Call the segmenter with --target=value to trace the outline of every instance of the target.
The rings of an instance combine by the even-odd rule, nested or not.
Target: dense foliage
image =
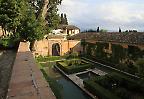
[[[0,0],[0,26],[1,26],[3,31],[3,35],[7,36],[9,34],[13,36],[15,40],[22,41],[27,41],[31,42],[31,47],[34,47],[34,44],[36,40],[39,40],[43,38],[45,34],[47,34],[50,30],[54,28],[59,24],[59,20],[60,20],[59,16],[57,13],[58,10],[57,5],[61,4],[61,1],[63,0]]]
[[[17,48],[18,44],[18,42],[14,40],[15,39],[11,36],[12,37],[8,37],[2,38],[0,40],[0,49],[10,49]]]

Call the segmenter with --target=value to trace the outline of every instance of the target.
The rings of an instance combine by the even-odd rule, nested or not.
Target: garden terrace
[[[86,61],[79,59],[72,59],[68,60],[60,61],[56,63],[58,67],[64,71],[65,73],[69,74],[83,71],[89,68],[92,68],[93,67],[92,64],[91,64]]]
[[[91,40],[99,42],[109,42],[120,43],[135,44],[143,45],[144,43],[144,33],[142,32],[121,32],[123,33],[115,32],[110,32],[102,33],[94,32],[96,33],[90,32],[86,32],[88,33],[80,33],[70,37],[70,39],[75,39],[73,40],[77,39],[80,40],[84,39],[88,41],[89,40]]]
[[[86,42],[84,43],[83,41],[83,57],[85,57],[91,60],[102,63],[103,64],[108,65],[115,68],[128,73],[139,76],[140,77],[142,77],[144,74],[140,71],[143,70],[141,65],[138,65],[138,64],[140,60],[142,64],[142,62],[144,53],[144,49],[142,49],[137,46],[133,46],[129,45],[126,47],[122,46],[124,45],[118,44],[112,44],[100,42],[92,43]],[[141,70],[139,69],[140,67],[141,69]]]
[[[101,99],[142,99],[144,98],[143,93],[144,95],[144,86],[143,81],[139,80],[138,82],[138,80],[136,81],[132,79],[116,73],[110,73],[112,74],[108,74],[104,76],[99,76],[95,78],[90,80],[86,80],[84,81],[84,85],[88,90],[94,94],[99,96],[100,98]]]

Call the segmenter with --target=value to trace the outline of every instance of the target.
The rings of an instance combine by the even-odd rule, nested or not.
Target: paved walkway
[[[16,56],[15,62],[13,68],[11,79],[9,87],[9,90],[7,95],[7,99],[56,99],[53,93],[48,84],[43,77],[43,76],[36,63],[31,52],[28,50],[29,48],[27,43],[20,43],[19,49]]]
[[[92,69],[88,70],[91,71],[92,71],[92,72],[101,76],[108,74],[107,73],[103,71],[96,68]]]

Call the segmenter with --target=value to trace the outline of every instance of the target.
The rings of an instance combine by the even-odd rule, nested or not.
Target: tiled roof
[[[91,40],[97,41],[110,42],[124,43],[135,44],[144,44],[144,32],[123,32],[125,33],[113,32],[102,33],[92,32],[89,32],[85,33],[80,33],[69,38],[72,39],[80,39],[78,40],[82,39]]]
[[[45,38],[50,39],[64,39],[66,37],[63,35],[49,35]]]
[[[70,29],[79,29],[79,28],[73,25],[60,25],[59,24],[58,29],[67,29],[65,28]]]

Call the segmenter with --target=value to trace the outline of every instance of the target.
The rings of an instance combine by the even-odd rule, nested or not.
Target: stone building
[[[70,36],[80,33],[80,29],[77,27],[73,25],[59,25],[57,29],[53,30],[53,33],[51,34],[62,35],[66,35],[64,36],[69,35]]]

